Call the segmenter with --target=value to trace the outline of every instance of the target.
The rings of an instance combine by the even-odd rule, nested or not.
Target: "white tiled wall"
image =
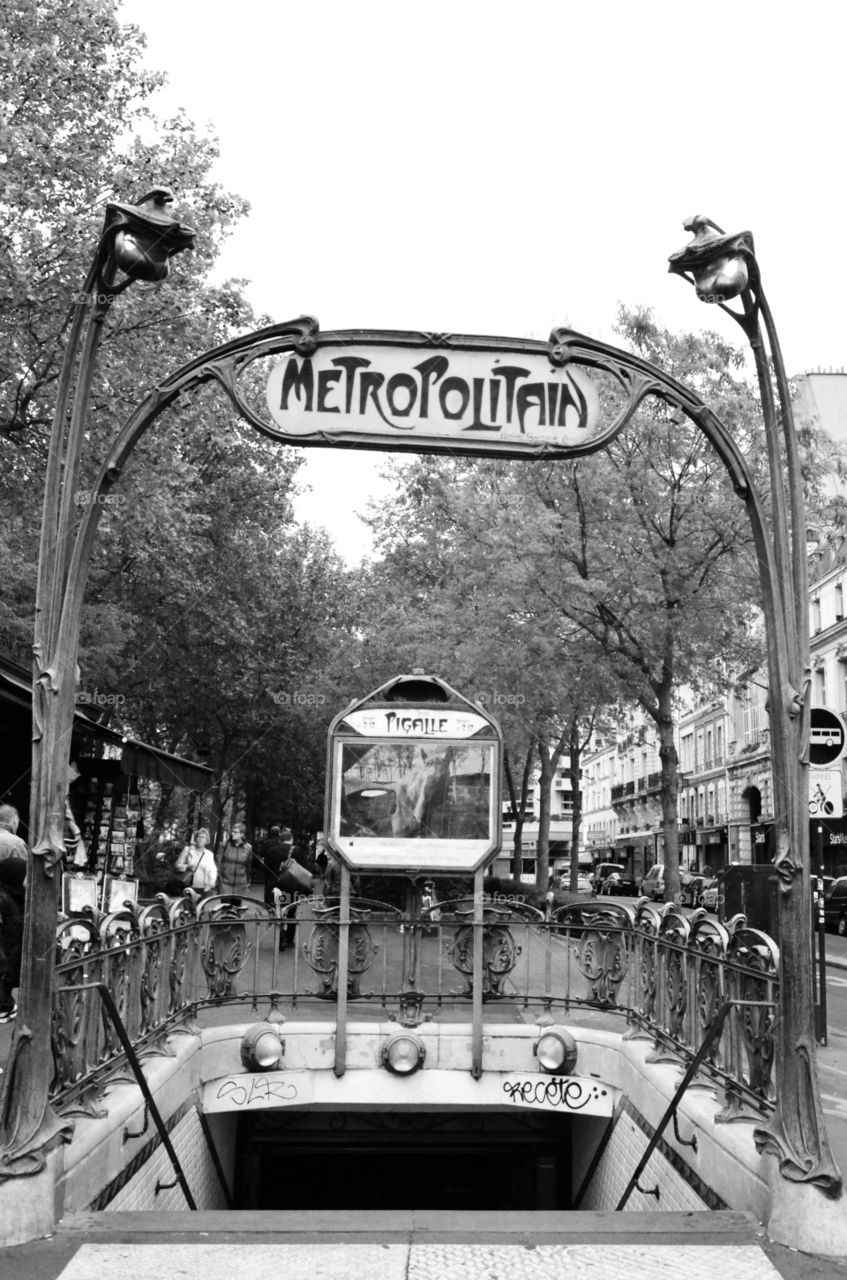
[[[614,1210],[647,1147],[649,1138],[625,1111],[618,1116],[611,1136],[580,1207],[586,1210]],[[670,1211],[705,1210],[709,1207],[660,1151],[655,1150],[639,1179],[640,1186],[647,1188],[660,1187],[660,1199],[634,1190],[625,1206],[627,1211]]]
[[[196,1109],[191,1108],[169,1134],[171,1141],[198,1209],[207,1210],[226,1207],[224,1196],[207,1145]],[[138,1210],[183,1211],[187,1206],[179,1183],[156,1194],[156,1182],[169,1183],[175,1182],[175,1173],[164,1146],[159,1145],[148,1160],[106,1206],[105,1210]]]

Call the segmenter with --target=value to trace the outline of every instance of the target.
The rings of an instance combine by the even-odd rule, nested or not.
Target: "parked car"
[[[704,879],[704,884],[700,894],[700,901],[699,905],[709,912],[717,912],[718,903],[719,883],[717,877],[712,877]]]
[[[847,877],[839,877],[833,881],[825,893],[824,902],[824,915],[826,928],[837,933],[841,936],[847,935]]]
[[[657,863],[649,869],[641,884],[641,895],[654,900],[663,900],[665,887],[665,872],[664,865]]]
[[[590,876],[581,870],[578,874],[576,892],[582,894],[590,895],[593,891],[592,881]],[[556,878],[556,887],[563,891],[570,892],[570,872],[567,870],[562,870]]]
[[[699,907],[702,903],[702,895],[707,879],[702,873],[689,871],[681,873],[680,882],[679,904],[684,906]]]
[[[635,895],[637,891],[636,881],[621,863],[600,863],[595,869],[593,880],[593,892],[598,895]]]

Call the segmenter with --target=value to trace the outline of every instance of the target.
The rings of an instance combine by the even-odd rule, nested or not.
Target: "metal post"
[[[474,876],[473,916],[473,957],[472,1002],[472,1075],[474,1079],[480,1079],[483,1069],[483,959],[484,937],[484,869],[478,869]]]
[[[827,1011],[826,950],[826,932],[824,890],[823,839],[823,827],[819,822],[816,827],[816,849],[819,871],[817,901],[817,926],[819,973],[818,989],[819,997],[816,1009],[816,1036],[819,1044],[826,1046],[828,1042]]]
[[[336,1037],[334,1073],[338,1077],[344,1076],[346,1069],[347,1019],[349,954],[350,896],[351,875],[348,865],[342,862],[341,867],[338,954],[336,1025]]]
[[[100,512],[99,505],[83,512],[78,531],[78,486],[94,370],[104,321],[114,298],[137,279],[160,280],[167,274],[170,255],[192,246],[195,234],[166,215],[171,195],[162,189],[149,192],[137,206],[110,204],[91,268],[74,306],[57,392],[47,463],[39,555],[33,649],[33,729],[30,837],[18,1020],[0,1105],[0,1178],[36,1173],[44,1167],[47,1152],[69,1133],[70,1125],[57,1117],[48,1100],[53,1071],[51,1036],[56,928],[62,860],[64,807],[77,681],[79,628],[91,546]]]
[[[776,1155],[782,1177],[793,1182],[814,1184],[832,1198],[841,1195],[842,1180],[827,1141],[817,1072],[812,983],[813,966],[810,909],[811,894],[808,811],[798,798],[808,796],[808,745],[810,680],[806,527],[802,477],[789,388],[776,331],[763,290],[751,232],[728,235],[707,218],[699,214],[684,223],[694,239],[670,259],[669,269],[693,283],[701,300],[718,305],[740,325],[753,351],[765,430],[772,510],[767,530],[754,529],[762,589],[768,661],[776,846],[774,862],[779,879],[780,957],[780,1012],[774,1029],[777,1108],[769,1127],[753,1132],[758,1150]],[[726,305],[738,299],[740,311]]]

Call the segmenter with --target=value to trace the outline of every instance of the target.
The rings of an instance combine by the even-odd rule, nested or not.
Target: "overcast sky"
[[[728,231],[751,230],[790,372],[847,365],[843,312],[847,270],[839,239],[845,168],[844,56],[847,10],[834,2],[779,6],[718,0],[710,4],[459,0],[406,3],[401,0],[247,0],[173,5],[170,0],[124,0],[123,15],[148,35],[148,63],[170,77],[157,105],[162,114],[179,105],[220,139],[218,180],[250,201],[253,210],[227,245],[221,272],[248,279],[253,307],[279,321],[309,312],[326,328],[394,328],[546,338],[561,323],[608,340],[619,301],[652,306],[659,320],[674,329],[712,328],[741,341],[730,318],[697,302],[692,288],[667,273],[667,256],[687,241],[682,219],[702,211]],[[368,549],[367,533],[354,514],[379,487],[385,455],[312,450],[307,477],[314,490],[298,504],[301,517],[327,525],[351,562]]]

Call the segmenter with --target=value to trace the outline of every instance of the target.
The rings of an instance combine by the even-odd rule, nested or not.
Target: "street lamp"
[[[160,281],[167,275],[171,256],[194,245],[195,233],[169,216],[170,191],[156,187],[135,204],[108,203],[102,232],[82,291],[76,297],[59,379],[47,463],[40,543],[33,648],[33,742],[29,858],[17,1026],[0,1101],[0,1178],[42,1169],[47,1151],[67,1134],[68,1126],[57,1117],[48,1101],[53,1069],[51,1034],[55,941],[68,762],[78,676],[77,661],[80,616],[87,575],[75,562],[81,511],[79,481],[94,369],[105,318],[115,298],[137,280]]]
[[[813,1184],[834,1198],[842,1193],[841,1177],[830,1152],[824,1126],[817,1073],[812,994],[813,961],[810,904],[808,733],[810,681],[806,526],[800,462],[789,387],[776,330],[763,289],[751,232],[729,235],[702,214],[684,222],[692,241],[669,258],[669,270],[692,282],[701,300],[718,306],[739,323],[753,351],[764,422],[772,507],[769,530],[775,573],[768,573],[759,554],[766,621],[776,845],[774,863],[779,882],[780,1006],[774,1029],[776,1110],[770,1126],[754,1131],[758,1151],[776,1155],[782,1177],[790,1182]]]

